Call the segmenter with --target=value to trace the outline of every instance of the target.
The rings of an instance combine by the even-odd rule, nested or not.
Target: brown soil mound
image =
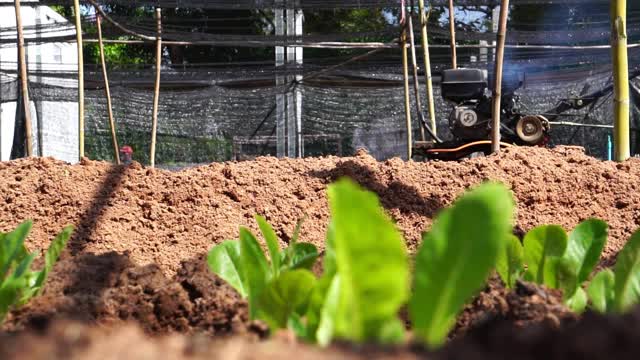
[[[547,325],[540,325],[523,328],[515,327],[509,323],[488,323],[462,338],[452,342],[435,357],[439,359],[467,359],[480,360],[511,359],[532,360],[545,359],[554,360],[575,359],[596,360],[619,359],[640,359],[640,307],[633,312],[622,316],[604,316],[588,313],[579,321],[561,328],[551,327]]]
[[[129,325],[112,328],[92,328],[76,323],[58,322],[41,333],[28,333],[17,335],[0,335],[0,358],[8,360],[87,360],[91,359],[120,360],[158,359],[187,360],[222,359],[226,360],[273,359],[354,359],[389,359],[406,360],[423,359],[444,360],[454,359],[477,360],[513,359],[532,360],[544,359],[555,360],[575,359],[596,360],[621,359],[638,359],[640,351],[637,345],[640,340],[640,307],[635,312],[624,316],[613,316],[607,317],[589,314],[574,324],[559,328],[545,324],[523,328],[515,328],[509,323],[489,322],[462,338],[452,342],[439,352],[433,353],[419,347],[383,348],[364,346],[337,345],[325,350],[295,342],[285,337],[278,337],[266,342],[257,342],[237,337],[229,341],[213,341],[205,337],[176,335],[153,338],[147,337],[138,327]]]
[[[61,322],[53,325],[46,332],[17,335],[0,335],[0,358],[4,360],[136,360],[146,359],[161,360],[246,360],[254,359],[267,360],[293,359],[316,360],[336,359],[355,360],[364,359],[363,350],[377,359],[401,360],[416,359],[415,355],[406,350],[394,351],[364,348],[355,350],[338,348],[321,349],[282,338],[266,342],[258,342],[237,338],[226,341],[214,341],[202,336],[171,335],[149,339],[137,326],[127,325],[112,329],[92,328],[76,323]]]
[[[97,256],[112,252],[127,253],[137,265],[158,264],[166,275],[173,276],[182,262],[207,251],[216,243],[228,238],[236,238],[240,224],[257,230],[253,217],[257,212],[267,217],[284,241],[288,240],[298,220],[308,214],[302,230],[302,240],[312,242],[322,247],[328,215],[325,190],[328,183],[342,176],[350,176],[380,195],[382,202],[404,232],[410,248],[415,248],[435,213],[452,202],[465,189],[486,180],[498,180],[509,184],[516,194],[519,208],[517,231],[523,232],[538,224],[557,223],[569,228],[588,217],[598,217],[610,222],[611,236],[604,255],[610,261],[640,222],[639,199],[640,161],[633,159],[621,164],[600,161],[586,156],[580,149],[562,147],[553,150],[530,148],[510,149],[499,155],[460,162],[406,162],[396,159],[380,162],[363,153],[353,158],[313,158],[301,160],[282,160],[263,158],[250,162],[212,164],[175,173],[144,168],[137,164],[125,168],[91,160],[73,166],[49,159],[36,158],[0,163],[0,198],[4,199],[0,213],[0,230],[9,230],[28,218],[34,219],[34,230],[28,241],[29,248],[44,248],[64,225],[73,224],[78,227],[69,247],[73,255],[88,253]]]
[[[247,303],[241,299],[233,289],[209,271],[203,257],[184,262],[176,275],[170,279],[166,277],[157,265],[136,266],[125,256],[114,253],[108,253],[98,256],[85,254],[60,262],[56,267],[57,276],[51,280],[44,295],[35,299],[9,316],[3,326],[4,330],[14,332],[27,329],[34,330],[46,328],[53,319],[72,319],[83,322],[114,326],[122,323],[135,321],[149,334],[163,334],[172,332],[191,333],[202,333],[219,337],[231,334],[259,334],[264,331],[260,326],[248,322]]]
[[[552,290],[530,283],[518,282],[513,290],[506,289],[498,277],[493,277],[489,282],[484,290],[471,303],[467,305],[458,319],[450,338],[459,338],[466,334],[484,326],[488,323],[494,323],[498,321],[505,321],[519,328],[523,328],[533,325],[543,324],[556,328],[569,324],[577,320],[577,316],[563,305],[561,292],[557,290]]]

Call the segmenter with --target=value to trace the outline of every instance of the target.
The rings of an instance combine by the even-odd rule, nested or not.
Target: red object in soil
[[[125,164],[130,164],[132,161],[133,148],[127,145],[123,146],[120,150],[121,156],[121,162]]]

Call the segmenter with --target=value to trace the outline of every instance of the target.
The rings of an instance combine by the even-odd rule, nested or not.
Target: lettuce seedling
[[[588,303],[587,293],[582,289],[582,284],[587,281],[598,262],[607,240],[608,232],[608,225],[604,221],[596,219],[589,219],[578,224],[570,234],[566,251],[559,263],[557,267],[557,286],[563,290],[564,302],[569,308],[578,313],[583,312]]]
[[[414,287],[414,293],[410,301],[409,308],[416,335],[432,347],[439,347],[444,343],[460,312],[465,304],[482,289],[490,272],[495,266],[499,255],[504,249],[511,236],[514,212],[514,201],[508,189],[501,185],[492,183],[483,185],[465,194],[454,203],[452,207],[445,210],[436,218],[431,230],[423,236],[423,242],[416,256]]]
[[[581,286],[589,277],[596,265],[606,242],[609,228],[605,222],[595,219],[589,219],[578,224],[568,236],[560,226],[554,225],[547,225],[536,227],[525,236],[524,255],[528,270],[525,275],[525,279],[557,289],[563,290],[565,304],[575,312],[580,313],[586,308],[588,301],[587,294]]]
[[[582,222],[576,226],[569,236],[567,250],[563,257],[569,260],[575,269],[578,283],[582,283],[588,280],[599,260],[602,252],[607,241],[608,233],[608,226],[606,222],[596,219],[589,219]]]
[[[499,254],[496,265],[496,269],[501,278],[508,289],[512,289],[524,271],[524,252],[523,247],[519,239],[515,235],[509,236],[509,238],[504,249]]]
[[[634,306],[640,303],[640,231],[636,231],[619,254],[613,271],[606,269],[597,274],[592,280],[587,290],[591,301],[591,305],[594,310],[603,313],[613,312],[624,313]]]
[[[615,278],[613,310],[620,313],[625,312],[640,302],[640,231],[636,231],[618,255],[614,269]]]
[[[526,234],[523,241],[524,245],[524,258],[528,268],[525,274],[525,280],[548,286],[554,288],[558,288],[556,270],[559,261],[566,251],[568,240],[567,234],[561,226],[555,225],[542,225],[533,229]]]
[[[594,276],[587,289],[588,296],[591,301],[591,307],[596,311],[602,313],[613,311],[613,305],[615,297],[615,277],[614,272],[609,269],[605,269]]]
[[[310,271],[319,255],[315,246],[307,243],[297,243],[301,223],[298,224],[288,247],[281,251],[277,237],[271,226],[260,216],[255,216],[266,242],[270,257],[270,262],[250,229],[240,227],[240,241],[228,240],[214,247],[208,254],[208,263],[212,272],[219,276],[235,289],[242,297],[248,300],[251,319],[262,319],[273,329],[286,328],[291,317],[303,315],[307,309],[307,302],[315,283],[315,277]]]
[[[350,180],[344,179],[329,186],[328,193],[330,208],[332,216],[327,245],[325,275],[321,281],[321,289],[316,293],[325,298],[314,303],[310,317],[320,318],[317,335],[318,341],[324,346],[334,339],[340,339],[359,342],[395,343],[404,340],[404,327],[398,316],[400,309],[407,301],[409,294],[409,275],[408,256],[405,242],[392,220],[388,217],[375,194],[364,190]]]
[[[67,243],[73,231],[73,226],[66,227],[54,240],[45,254],[45,265],[40,271],[32,271],[31,266],[37,255],[36,253],[29,253],[24,243],[32,227],[32,221],[29,220],[19,225],[13,232],[0,234],[0,323],[10,310],[24,305],[32,298],[40,294],[49,274]]]

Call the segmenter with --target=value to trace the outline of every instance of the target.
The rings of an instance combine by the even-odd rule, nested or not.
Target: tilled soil
[[[501,155],[456,162],[404,162],[398,159],[378,162],[363,152],[352,158],[333,157],[298,160],[259,159],[249,162],[214,164],[177,172],[147,169],[138,164],[119,166],[85,160],[75,167],[49,159],[29,159],[0,163],[0,187],[1,207],[0,230],[7,231],[26,219],[34,219],[34,229],[27,244],[30,249],[44,249],[63,226],[74,223],[76,232],[54,270],[42,296],[9,316],[2,329],[11,333],[0,340],[0,352],[25,354],[4,344],[42,342],[42,348],[65,349],[57,331],[70,331],[73,339],[80,339],[72,358],[85,359],[94,349],[124,349],[137,338],[158,358],[180,358],[191,341],[175,334],[200,334],[217,339],[234,334],[235,344],[255,340],[265,334],[262,325],[247,322],[247,306],[232,289],[208,272],[203,255],[216,243],[237,236],[239,225],[258,230],[252,217],[257,213],[264,215],[273,225],[285,246],[298,220],[306,216],[301,237],[322,249],[329,215],[325,191],[329,182],[346,175],[380,195],[381,201],[404,234],[410,251],[417,247],[422,232],[428,229],[434,216],[469,187],[487,180],[501,180],[513,189],[518,203],[516,233],[520,235],[538,224],[556,223],[570,228],[588,217],[598,217],[610,223],[610,237],[601,264],[610,266],[627,239],[640,224],[638,189],[640,182],[640,160],[633,159],[621,164],[600,161],[586,156],[579,148],[562,147],[551,150],[534,148],[507,149]],[[493,280],[482,294],[465,309],[452,336],[454,344],[438,357],[481,346],[495,352],[499,341],[481,336],[494,330],[476,330],[502,321],[521,329],[546,328],[530,343],[556,340],[544,336],[571,326],[577,320],[562,307],[557,293],[521,284],[515,292],[508,292]],[[619,327],[624,336],[628,318],[614,320],[588,317],[582,320]],[[517,342],[522,331],[494,331]],[[302,347],[312,358],[329,354]],[[145,341],[141,333],[171,337]],[[336,349],[338,356],[353,357],[353,350]],[[81,325],[61,323],[57,319],[74,319]],[[260,348],[272,351],[272,345],[261,343]],[[44,339],[37,335],[39,329],[49,335]],[[563,336],[575,336],[568,330],[562,330]],[[38,358],[34,349],[30,356],[17,358]],[[232,342],[224,344],[238,353]],[[86,324],[102,327],[86,330]],[[279,342],[274,351],[281,355]],[[82,337],[74,337],[80,328]],[[237,358],[251,358],[250,353]]]
[[[380,359],[414,360],[421,359],[446,360],[505,360],[509,359],[536,360],[543,359],[556,360],[577,359],[592,360],[625,359],[634,360],[640,356],[640,307],[635,312],[622,316],[602,316],[588,313],[580,321],[567,324],[559,328],[549,323],[533,324],[523,328],[503,319],[489,321],[459,339],[455,339],[441,350],[433,353],[419,346],[403,346],[387,348],[339,344],[326,349],[322,349],[297,342],[289,336],[279,334],[270,340],[262,342],[240,337],[222,341],[202,336],[187,336],[176,334],[150,338],[139,327],[128,324],[112,328],[98,328],[76,323],[58,322],[41,332],[31,332],[19,334],[0,334],[0,358],[10,360],[87,360],[91,359],[118,360],[164,359],[181,360],[202,360],[213,359],[236,360],[263,359],[267,360],[292,359],[347,359],[351,360]]]
[[[562,147],[554,150],[534,148],[508,149],[500,155],[457,162],[404,162],[398,159],[378,162],[365,153],[353,158],[313,158],[301,160],[278,160],[274,158],[261,158],[256,161],[207,165],[175,173],[161,170],[147,169],[137,164],[129,166],[113,166],[107,163],[89,161],[73,166],[49,159],[39,158],[0,163],[0,198],[4,200],[0,206],[0,230],[8,231],[27,218],[34,219],[34,230],[28,241],[29,248],[45,248],[60,229],[69,224],[77,226],[68,255],[118,253],[126,253],[136,265],[157,264],[168,277],[176,273],[182,262],[207,251],[216,243],[229,238],[236,238],[241,225],[257,230],[253,216],[257,213],[265,215],[285,242],[289,239],[298,220],[306,216],[302,231],[302,240],[312,242],[322,248],[329,215],[326,198],[326,186],[338,177],[349,176],[380,195],[382,202],[404,233],[410,249],[415,249],[423,231],[428,230],[432,217],[442,208],[448,205],[467,188],[487,180],[503,181],[514,189],[518,202],[517,232],[521,233],[539,224],[556,223],[569,228],[588,217],[598,217],[610,222],[610,239],[603,258],[608,264],[640,223],[640,160],[633,159],[621,164],[600,161],[586,156],[580,149]]]

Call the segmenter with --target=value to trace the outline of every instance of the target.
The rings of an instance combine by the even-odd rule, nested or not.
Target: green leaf
[[[452,207],[441,212],[435,221],[430,231],[423,236],[423,242],[417,253],[415,269],[414,292],[409,308],[412,322],[417,335],[432,347],[439,347],[444,343],[462,308],[483,286],[488,276],[495,265],[499,254],[505,247],[511,232],[514,210],[514,203],[510,192],[502,185],[490,183],[481,186],[463,195]]]
[[[65,247],[72,235],[74,228],[73,226],[68,226],[60,233],[56,237],[45,254],[45,267],[39,272],[38,272],[36,281],[34,285],[34,290],[39,294],[42,292],[43,285]]]
[[[313,291],[309,303],[309,308],[306,315],[308,334],[308,340],[312,342],[316,342],[327,345],[333,337],[333,324],[335,311],[331,313],[331,317],[323,317],[323,313],[328,313],[327,306],[331,307],[328,303],[334,302],[337,307],[337,300],[332,297],[337,297],[339,293],[339,285],[330,296],[330,288],[338,285],[333,285],[336,274],[336,269],[335,250],[334,246],[335,240],[335,234],[333,222],[329,223],[327,231],[323,263],[323,274]],[[320,329],[321,325],[321,321],[325,322],[322,329]],[[329,327],[326,322],[330,323]]]
[[[290,317],[294,314],[303,314],[306,312],[310,295],[316,283],[315,276],[310,272],[306,270],[295,270],[293,271],[284,272],[279,276],[270,281],[260,295],[257,304],[259,318],[263,320],[273,329],[287,328]]]
[[[572,298],[580,287],[580,283],[578,281],[576,266],[573,260],[565,258],[560,258],[554,257],[549,259],[549,266],[546,267],[547,271],[546,277],[548,279],[547,285],[554,288],[561,289],[565,300]],[[548,270],[553,270],[552,272]]]
[[[257,306],[258,300],[267,283],[271,278],[269,266],[262,249],[253,234],[247,229],[241,226],[240,231],[240,261],[243,274],[242,278],[246,280],[250,314],[250,319],[256,319],[257,313]]]
[[[373,341],[380,340],[380,329],[386,327],[389,322],[395,322],[400,308],[406,302],[409,292],[409,283],[408,256],[404,240],[392,221],[387,217],[375,194],[363,190],[350,180],[341,180],[329,186],[328,194],[334,228],[335,256],[337,271],[340,276],[339,302],[334,321],[335,337],[356,342]]]
[[[287,327],[293,331],[297,338],[301,339],[305,339],[309,338],[309,335],[307,327],[304,322],[302,318],[299,314],[293,313],[289,316]]]
[[[7,314],[12,308],[12,307],[18,303],[21,296],[21,290],[28,288],[27,279],[23,277],[21,278],[14,278],[12,277],[4,280],[0,287],[0,325]]]
[[[315,245],[308,243],[295,243],[288,248],[288,251],[284,252],[285,256],[284,260],[282,263],[287,265],[286,270],[304,269],[311,270],[315,264],[318,257],[319,253]]]
[[[336,235],[335,225],[334,221],[330,221],[327,230],[323,263],[323,276],[330,277],[332,278],[337,272],[336,247],[335,249]]]
[[[398,344],[405,340],[406,335],[405,324],[401,320],[397,318],[393,318],[383,324],[377,331],[376,339],[379,344],[384,345],[389,345]]]
[[[608,234],[608,226],[606,222],[595,219],[590,219],[581,223],[573,230],[569,236],[567,249],[564,257],[572,260],[577,266],[577,275],[579,284],[587,281],[591,273],[597,264],[606,243]]]
[[[35,258],[35,253],[24,258],[16,268],[13,273],[0,284],[0,320],[3,319],[7,312],[11,310],[12,306],[20,306],[27,302],[32,296],[30,296],[34,293],[29,291],[29,279],[32,277],[29,269]]]
[[[563,256],[567,247],[568,238],[566,233],[562,227],[555,225],[543,225],[533,229],[526,234],[524,240],[524,252],[525,262],[528,266],[527,275],[527,279],[536,283],[546,285],[552,288],[556,288],[556,272],[555,267],[557,263],[557,259]]]
[[[498,273],[509,290],[514,287],[517,280],[518,280],[524,269],[524,265],[523,261],[524,257],[523,253],[524,253],[523,247],[518,237],[513,235],[508,237],[508,240],[503,251],[500,252],[497,260],[496,267]]]
[[[583,313],[587,306],[588,300],[586,292],[580,287],[574,292],[574,295],[564,301],[565,305],[574,312],[578,314]]]
[[[615,276],[612,270],[607,269],[598,273],[591,281],[587,289],[587,292],[591,301],[592,308],[601,313],[607,313],[612,308],[615,296]]]
[[[326,289],[325,296],[321,309],[320,322],[317,331],[316,339],[319,345],[325,347],[329,345],[335,336],[336,323],[338,319],[340,302],[341,279],[340,275],[335,275],[330,283],[328,288]]]
[[[614,311],[619,312],[625,312],[640,302],[640,231],[636,231],[618,255],[614,270],[615,274],[615,290]]]
[[[4,235],[0,242],[0,279],[4,279],[13,265],[23,260],[27,253],[24,243],[32,227],[32,221],[28,220],[19,225],[14,231]]]
[[[207,260],[210,270],[215,274],[221,278],[236,290],[243,298],[247,298],[249,292],[247,282],[244,276],[244,272],[242,268],[240,241],[229,240],[223,242],[216,246],[209,252]]]
[[[278,276],[280,269],[280,248],[277,236],[275,232],[271,226],[262,216],[256,215],[255,218],[264,237],[268,248],[271,261],[272,270],[273,276]]]
[[[289,245],[292,245],[297,243],[299,239],[301,228],[306,218],[306,216],[305,216],[296,223],[296,228],[295,226],[294,232],[291,238],[291,240]]]
[[[31,266],[38,253],[29,253],[24,244],[32,226],[32,221],[28,220],[21,224],[12,232],[5,234],[0,234],[0,322],[12,308],[16,308],[25,304],[32,298],[40,293],[47,277],[65,246],[73,229],[72,227],[65,228],[52,243],[45,256],[45,266],[40,272],[32,272]]]

